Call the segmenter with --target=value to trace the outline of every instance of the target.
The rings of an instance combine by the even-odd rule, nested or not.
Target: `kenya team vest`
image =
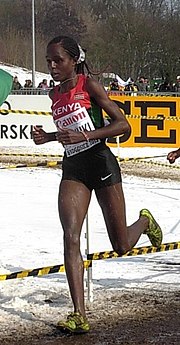
[[[87,76],[82,75],[78,75],[77,85],[67,93],[59,94],[59,85],[55,86],[54,90],[54,94],[52,98],[52,111],[53,119],[58,131],[62,128],[66,128],[71,129],[75,131],[91,131],[101,127],[104,125],[103,119],[102,112],[101,108],[91,99],[86,89],[86,84]],[[100,142],[99,138],[93,140],[83,141],[79,143],[67,145],[64,146],[67,157],[69,157],[89,149]]]

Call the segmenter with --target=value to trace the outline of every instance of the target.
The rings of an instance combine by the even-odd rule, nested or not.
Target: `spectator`
[[[32,88],[33,87],[32,82],[29,78],[28,80],[25,80],[24,88]]]
[[[42,82],[39,83],[38,88],[42,88],[40,89],[47,90],[48,88],[47,79],[43,79]]]
[[[138,91],[146,92],[148,91],[147,78],[145,78],[141,76],[137,82],[137,85]]]
[[[172,151],[167,155],[167,159],[168,159],[170,164],[174,163],[176,159],[180,157],[180,148],[174,151]]]
[[[159,90],[159,83],[157,82],[155,82],[153,87],[153,91],[156,92]]]
[[[175,92],[179,92],[180,94],[180,76],[177,76],[175,85],[174,86],[174,90]]]
[[[17,76],[15,76],[13,80],[12,90],[17,90],[17,91],[23,88],[22,87],[22,86],[19,81]]]
[[[165,83],[160,84],[158,91],[161,92],[172,92],[173,90],[172,84],[166,79],[164,82]]]
[[[129,91],[133,92],[133,93],[138,91],[137,85],[135,84],[133,80],[132,80],[125,86],[124,91],[126,91],[131,92]],[[132,94],[130,93],[129,93],[130,95]]]
[[[150,89],[150,87],[149,82],[147,78],[144,78],[144,82],[146,91],[149,91]]]
[[[115,79],[111,82],[110,87],[110,91],[119,91],[119,88],[118,81],[119,80]]]
[[[47,79],[43,79],[42,82],[39,83],[38,88],[41,89],[40,94],[46,94],[48,91],[49,86],[48,88],[48,86]]]
[[[26,79],[28,80],[25,80],[24,89],[23,93],[26,94],[31,94],[32,93],[32,89],[30,92],[30,90],[28,90],[33,88],[32,81],[30,79]]]

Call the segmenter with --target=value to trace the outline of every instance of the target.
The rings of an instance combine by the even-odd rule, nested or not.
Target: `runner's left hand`
[[[82,133],[78,131],[70,130],[72,129],[61,128],[56,134],[56,138],[58,142],[62,143],[64,145],[72,144],[77,143],[83,141],[84,141],[84,137]]]

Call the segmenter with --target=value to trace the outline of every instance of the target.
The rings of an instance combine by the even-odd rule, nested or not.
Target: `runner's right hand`
[[[38,145],[43,144],[49,141],[48,138],[48,133],[45,132],[42,128],[43,127],[38,126],[34,126],[33,129],[32,133],[33,139],[33,140],[37,146]]]

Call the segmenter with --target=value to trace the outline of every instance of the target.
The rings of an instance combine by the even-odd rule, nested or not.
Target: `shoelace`
[[[72,320],[76,323],[78,324],[82,322],[83,321],[84,321],[83,317],[78,313],[71,313],[67,316],[67,320]]]

